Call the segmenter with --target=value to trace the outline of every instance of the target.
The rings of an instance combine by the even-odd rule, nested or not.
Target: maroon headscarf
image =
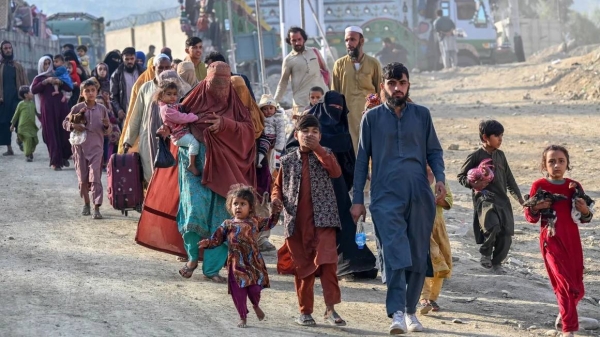
[[[248,108],[246,108],[233,88],[231,81],[230,67],[225,63],[220,61],[211,63],[207,70],[207,77],[194,88],[190,92],[183,100],[182,105],[185,111],[198,115],[198,122],[190,125],[191,132],[198,140],[206,145],[206,159],[203,172],[202,183],[218,194],[225,197],[232,184],[242,183],[256,188],[256,177],[255,160],[256,152],[255,145],[254,128]],[[215,134],[208,129],[211,124],[205,123],[216,116],[220,117],[219,131]]]

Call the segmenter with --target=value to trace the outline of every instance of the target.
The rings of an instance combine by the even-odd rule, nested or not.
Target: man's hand
[[[72,127],[75,131],[82,132],[86,130],[85,125],[81,124],[72,124]]]
[[[364,205],[365,204],[353,204],[350,211],[353,219],[356,224],[360,219],[362,216],[363,221],[365,221],[366,213],[366,209]]]
[[[489,184],[489,182],[483,181],[477,181],[475,182],[470,184],[473,189],[480,191],[486,188]]]
[[[271,202],[272,214],[279,213],[281,213],[283,209],[283,204],[281,200],[279,199],[275,199]]]
[[[110,120],[107,118],[102,118],[102,122],[104,127],[107,128],[110,126]]]
[[[435,189],[435,197],[436,203],[440,202],[445,199],[447,193],[446,189],[445,184],[444,182],[436,182]]]
[[[126,114],[125,113],[121,108],[118,112],[118,118],[122,120],[126,117]]]
[[[165,139],[170,136],[171,132],[170,128],[166,125],[164,124],[157,130],[156,134],[162,138]]]
[[[15,128],[14,125],[11,125],[10,128],[10,132],[14,132]]]

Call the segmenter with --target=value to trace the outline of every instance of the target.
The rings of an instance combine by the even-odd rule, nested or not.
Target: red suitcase
[[[129,210],[135,210],[141,213],[143,202],[142,171],[140,158],[138,153],[130,153],[126,154],[113,154],[109,160],[107,168],[108,192],[108,198],[113,208],[121,211],[126,217]]]

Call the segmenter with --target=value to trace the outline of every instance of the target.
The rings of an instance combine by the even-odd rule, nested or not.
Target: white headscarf
[[[39,59],[38,64],[38,74],[34,79],[31,86],[30,85],[30,90],[32,90],[33,83],[38,77],[43,76],[47,76],[52,75],[54,70],[53,65],[52,59],[48,56],[43,56]],[[34,98],[36,109],[38,113],[41,113],[41,102],[40,95],[35,93]],[[47,70],[45,72],[44,69],[44,63],[46,60],[50,60],[50,64]]]
[[[180,77],[175,70],[165,70],[158,75],[158,82],[159,84],[164,81],[171,81],[176,82],[179,88],[179,96],[180,98],[184,96],[191,90],[191,86]]]

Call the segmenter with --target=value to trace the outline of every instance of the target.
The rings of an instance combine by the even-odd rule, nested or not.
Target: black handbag
[[[157,137],[159,138],[158,143],[158,150],[154,162],[154,168],[167,168],[172,167],[176,165],[175,159],[171,153],[167,144],[166,140],[161,137]]]

